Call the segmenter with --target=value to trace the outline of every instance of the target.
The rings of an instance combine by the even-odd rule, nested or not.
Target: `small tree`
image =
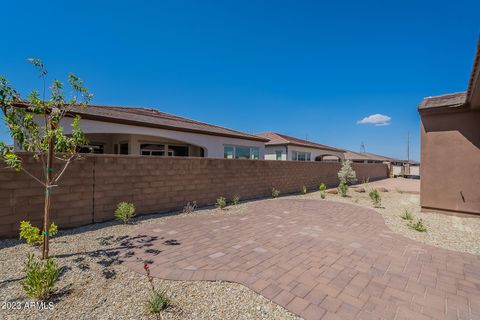
[[[84,86],[82,80],[73,74],[68,74],[68,83],[73,91],[70,98],[65,95],[63,83],[54,79],[49,89],[51,90],[48,98],[46,94],[46,81],[47,71],[40,59],[28,59],[39,72],[43,83],[42,94],[35,90],[30,93],[26,99],[22,100],[18,91],[14,89],[4,76],[0,76],[0,107],[3,113],[5,122],[16,145],[23,151],[32,153],[35,160],[41,162],[43,170],[43,175],[39,177],[35,176],[24,167],[21,155],[4,143],[0,141],[0,160],[4,161],[8,167],[24,172],[45,188],[44,214],[42,234],[44,238],[42,252],[42,259],[48,258],[49,244],[50,209],[52,188],[57,186],[60,179],[72,161],[79,158],[78,152],[80,147],[88,143],[79,125],[80,117],[75,116],[71,125],[72,129],[70,136],[63,134],[63,129],[60,124],[61,120],[69,114],[75,108],[85,108],[87,103],[91,100],[92,96]],[[56,169],[54,165],[54,158],[62,163]]]
[[[338,177],[340,181],[340,183],[344,183],[348,185],[355,182],[356,180],[356,174],[352,167],[352,162],[351,160],[347,160],[343,162],[342,167],[338,173]]]

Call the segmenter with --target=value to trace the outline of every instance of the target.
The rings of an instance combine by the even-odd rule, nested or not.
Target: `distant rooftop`
[[[179,131],[191,132],[203,134],[229,137],[249,140],[262,141],[264,142],[269,140],[257,136],[234,130],[170,114],[162,112],[156,109],[139,107],[111,106],[99,105],[89,105],[85,109],[77,108],[71,113],[80,115],[83,119],[87,119],[108,122],[148,127]],[[20,102],[19,105],[25,105]]]
[[[297,138],[278,133],[272,132],[268,132],[264,133],[255,134],[258,136],[270,140],[264,144],[267,146],[282,145],[292,145],[305,147],[318,149],[327,150],[338,152],[343,152],[346,150],[339,149],[329,146],[310,141]]]

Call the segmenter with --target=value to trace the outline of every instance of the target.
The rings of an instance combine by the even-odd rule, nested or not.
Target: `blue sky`
[[[2,4],[0,24],[2,35],[0,55],[0,74],[5,76],[24,94],[41,85],[37,75],[25,59],[38,56],[45,63],[51,76],[63,80],[70,71],[80,76],[95,95],[93,103],[101,104],[154,107],[163,111],[251,133],[274,131],[356,151],[364,141],[366,151],[404,158],[406,153],[406,135],[410,130],[412,159],[419,159],[419,118],[416,108],[422,97],[465,90],[471,68],[480,26],[480,1],[167,1],[17,1],[5,0]],[[373,114],[381,114],[392,118],[387,125],[357,124],[360,120]],[[0,126],[0,139],[9,141],[5,126]]]

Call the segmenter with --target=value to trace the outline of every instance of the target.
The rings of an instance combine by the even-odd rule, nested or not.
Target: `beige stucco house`
[[[333,161],[337,162],[343,160],[344,156],[343,155],[344,150],[293,137],[278,133],[271,132],[261,133],[255,135],[269,140],[265,144],[265,160],[282,160],[305,161]]]
[[[81,116],[80,125],[87,138],[94,153],[103,154],[121,154],[128,155],[198,157],[240,159],[263,159],[265,148],[264,144],[267,139],[222,127],[169,114],[153,109],[134,107],[126,107],[90,105],[86,108],[74,110],[70,116],[77,115]],[[67,135],[71,129],[72,117],[63,118],[62,126]],[[89,152],[90,148],[85,148],[85,152]]]

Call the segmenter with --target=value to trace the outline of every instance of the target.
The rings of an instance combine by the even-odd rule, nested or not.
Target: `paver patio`
[[[369,209],[337,202],[299,199],[275,199],[248,203],[244,214],[219,216],[196,216],[170,219],[161,224],[147,225],[136,234],[125,240],[126,249],[122,253],[124,265],[143,274],[143,261],[149,261],[153,276],[173,280],[222,280],[240,283],[306,319],[480,319],[480,257],[437,248],[408,239],[389,230],[379,214]]]

